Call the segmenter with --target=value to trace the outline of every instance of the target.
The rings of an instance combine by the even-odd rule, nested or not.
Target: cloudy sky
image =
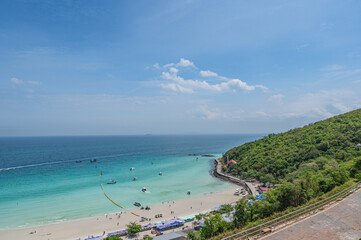
[[[338,1],[238,1],[187,0],[145,1],[46,1],[2,0],[0,7],[0,136],[77,135],[155,134],[261,133],[281,132],[361,107],[361,1]]]

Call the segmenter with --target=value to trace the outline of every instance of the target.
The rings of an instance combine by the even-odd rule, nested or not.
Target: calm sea
[[[115,201],[127,209],[133,208],[134,201],[140,202],[144,205],[149,205],[166,201],[180,199],[188,197],[187,191],[192,191],[192,196],[219,190],[229,186],[229,184],[212,177],[210,173],[213,158],[200,156],[204,154],[211,154],[219,156],[229,149],[249,141],[259,139],[263,135],[210,135],[192,136],[188,135],[164,136],[97,136],[75,137],[28,137],[0,138],[0,196],[0,229],[34,225],[93,216],[121,210],[103,195],[100,184],[104,184],[104,190]],[[116,184],[105,184],[110,180],[116,180]],[[147,193],[141,192],[142,186],[148,189]],[[91,164],[90,159],[97,159]],[[139,179],[133,182],[134,177]]]

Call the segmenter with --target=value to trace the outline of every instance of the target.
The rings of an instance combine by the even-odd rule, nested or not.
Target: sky
[[[278,133],[356,109],[361,108],[361,2],[356,0],[332,1],[293,1],[193,0],[125,1],[63,0],[59,1],[1,0],[0,5],[0,136],[116,135],[141,134],[195,134]]]

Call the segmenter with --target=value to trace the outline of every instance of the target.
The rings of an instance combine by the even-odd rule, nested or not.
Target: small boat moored
[[[235,191],[234,195],[240,195],[240,192],[238,187]]]
[[[117,182],[115,180],[111,180],[106,183],[108,184],[115,184]]]
[[[134,176],[133,181],[135,181],[139,178],[135,177]]]
[[[83,161],[80,160],[78,160],[74,162],[78,163],[81,163]]]
[[[142,192],[146,192],[147,190],[144,186],[142,189]]]
[[[94,159],[92,159],[91,158],[90,163],[96,162],[98,160]]]
[[[135,169],[134,167],[131,167],[130,170],[131,171]]]
[[[134,205],[138,207],[140,207],[142,205],[138,202],[134,202]]]
[[[191,193],[191,191],[189,191],[188,190],[187,195],[190,195]]]
[[[159,171],[159,175],[162,175],[164,173],[160,172]]]

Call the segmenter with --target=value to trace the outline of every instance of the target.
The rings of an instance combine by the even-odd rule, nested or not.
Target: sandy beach
[[[17,239],[40,240],[68,240],[83,239],[92,235],[96,236],[120,230],[125,229],[127,224],[132,221],[140,222],[140,218],[120,208],[118,212],[105,215],[81,219],[25,228],[19,228],[0,231],[0,239]],[[181,217],[209,210],[220,205],[234,202],[242,197],[233,195],[235,189],[240,186],[235,185],[227,189],[217,192],[212,192],[204,194],[200,196],[189,196],[188,198],[175,201],[166,202],[151,206],[151,210],[144,210],[136,209],[132,211],[141,216],[153,219],[151,223],[158,222],[176,217]],[[163,214],[163,218],[153,218],[157,214]],[[145,234],[150,234],[150,231],[146,231]],[[149,221],[140,224],[145,225]]]

